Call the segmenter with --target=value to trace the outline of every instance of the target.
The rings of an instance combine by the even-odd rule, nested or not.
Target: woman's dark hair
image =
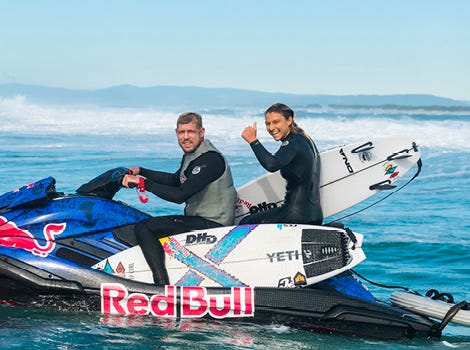
[[[310,144],[316,157],[317,151],[313,141],[309,135],[301,128],[296,124],[294,119],[295,115],[293,110],[288,106],[284,104],[280,103],[276,103],[272,105],[265,111],[265,115],[268,113],[278,113],[283,115],[286,120],[292,118],[291,132],[297,134],[304,136]]]
[[[273,113],[273,112],[282,114],[285,118],[286,120],[290,117],[294,118],[294,112],[291,108],[284,104],[280,103],[276,103],[272,105],[265,111],[265,115],[268,113]]]

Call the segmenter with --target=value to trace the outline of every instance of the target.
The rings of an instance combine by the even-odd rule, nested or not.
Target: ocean
[[[421,149],[423,165],[420,175],[408,185],[379,203],[363,211],[361,209],[381,199],[380,194],[326,221],[344,217],[341,221],[355,231],[364,234],[364,250],[368,258],[354,269],[368,279],[382,284],[404,286],[422,293],[430,289],[451,293],[457,301],[470,300],[470,196],[470,142],[470,112],[438,109],[408,110],[351,108],[347,109],[292,106],[296,110],[296,122],[313,137],[321,151],[344,144],[368,140],[375,137],[405,135],[413,137]],[[125,108],[34,104],[22,97],[0,98],[0,194],[50,175],[55,178],[58,192],[72,193],[82,184],[109,169],[120,166],[138,166],[169,171],[177,170],[181,155],[174,133],[177,114],[187,111],[173,108]],[[447,326],[441,339],[418,339],[389,342],[307,332],[280,325],[262,326],[247,324],[228,325],[221,322],[203,320],[175,322],[147,317],[122,319],[113,322],[96,314],[48,312],[42,310],[1,305],[0,310],[0,338],[3,349],[80,349],[91,346],[95,349],[155,349],[159,348],[228,349],[409,349],[470,349],[470,328],[453,324]],[[259,139],[273,152],[280,146],[264,131],[263,106],[242,107],[228,106],[215,109],[195,109],[203,115],[207,137],[224,152],[231,166],[236,188],[265,173],[240,135],[244,127],[257,121]],[[115,198],[154,215],[182,213],[182,206],[166,202],[153,196],[147,204],[140,203],[134,190],[121,190]],[[365,282],[373,294],[381,300],[387,300],[391,290]],[[413,169],[397,184],[404,184],[417,170]]]

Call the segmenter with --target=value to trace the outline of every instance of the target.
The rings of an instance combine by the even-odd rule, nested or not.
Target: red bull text
[[[141,293],[129,293],[127,289],[124,285],[117,283],[103,283],[101,286],[101,313],[107,315],[152,315],[158,317],[177,318],[175,317],[188,318],[201,318],[207,315],[217,319],[232,317],[254,317],[254,292],[252,288],[248,287],[232,287],[229,294],[208,294],[206,287],[192,286],[165,286],[165,293],[161,295],[148,295]],[[180,299],[179,308],[177,301],[178,287]]]

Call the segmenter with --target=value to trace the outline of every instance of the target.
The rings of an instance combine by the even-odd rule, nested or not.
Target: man
[[[164,251],[158,239],[167,236],[198,229],[206,229],[215,227],[232,225],[234,221],[236,194],[230,169],[226,160],[220,151],[215,148],[210,141],[204,138],[205,130],[202,124],[202,117],[196,113],[190,112],[179,115],[177,122],[176,135],[180,146],[184,152],[180,168],[174,173],[161,172],[138,167],[129,169],[132,174],[125,175],[122,182],[123,186],[128,187],[130,183],[137,184],[143,182],[146,189],[161,198],[176,203],[186,202],[185,209],[185,215],[177,215],[154,217],[138,223],[135,227],[136,238],[153,273],[155,285],[163,285],[170,284],[164,262]]]

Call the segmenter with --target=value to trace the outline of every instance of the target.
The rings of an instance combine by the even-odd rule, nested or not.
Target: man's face
[[[179,145],[185,153],[190,153],[194,151],[199,145],[202,141],[204,136],[205,130],[204,128],[198,129],[195,123],[191,122],[186,124],[178,124],[176,129],[176,133],[178,140]]]

